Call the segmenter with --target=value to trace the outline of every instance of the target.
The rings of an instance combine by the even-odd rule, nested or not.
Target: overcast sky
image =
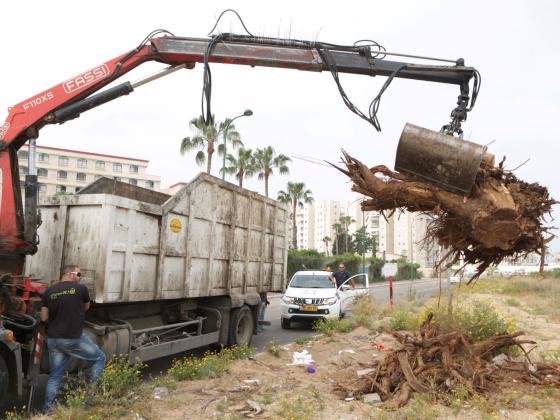
[[[482,86],[477,105],[464,126],[468,139],[483,144],[496,140],[489,148],[499,159],[505,155],[508,167],[513,168],[530,158],[516,173],[525,180],[546,185],[554,197],[560,197],[559,152],[560,85],[557,78],[560,5],[557,1],[367,1],[325,2],[161,1],[157,2],[123,1],[85,3],[73,1],[3,2],[1,14],[2,66],[0,109],[4,109],[133,48],[153,29],[164,28],[179,36],[205,37],[223,8],[236,8],[254,35],[289,37],[345,44],[364,38],[376,40],[391,51],[455,59],[462,57],[482,73]],[[395,80],[383,97],[379,115],[383,131],[379,133],[345,107],[330,74],[212,64],[213,84],[213,109],[218,119],[235,116],[250,108],[255,115],[235,121],[246,147],[255,148],[272,145],[278,152],[338,161],[341,147],[369,165],[384,164],[392,168],[399,135],[406,121],[437,130],[446,122],[457,97],[458,87],[417,81]],[[194,155],[179,155],[179,141],[190,133],[187,121],[200,114],[202,65],[191,71],[184,70],[145,86],[130,95],[86,113],[80,119],[42,129],[38,142],[43,145],[150,159],[149,172],[162,176],[162,187],[193,177],[202,169],[194,163]],[[290,176],[274,176],[270,183],[273,195],[289,181],[305,182],[317,199],[349,200],[352,196],[347,179],[335,170],[293,159]],[[342,82],[353,102],[365,111],[385,79],[342,74]],[[120,79],[133,81],[164,66],[149,62]],[[219,28],[223,31],[243,31],[233,15],[226,16]],[[262,192],[263,186],[256,179],[247,181],[247,187]],[[554,241],[553,250],[560,250],[558,240]],[[214,168],[221,166],[215,156]]]

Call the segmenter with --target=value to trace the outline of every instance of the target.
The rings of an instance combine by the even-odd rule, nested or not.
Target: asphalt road
[[[282,330],[280,322],[280,304],[281,294],[268,295],[270,303],[265,313],[265,321],[269,321],[271,325],[265,327],[264,333],[254,336],[251,344],[259,351],[264,350],[272,339],[276,340],[281,344],[286,344],[292,342],[300,336],[305,336],[317,334],[311,328],[311,324],[293,323],[289,330]],[[408,299],[412,294],[421,299],[427,298],[439,292],[439,279],[423,279],[412,281],[401,281],[393,283],[394,302],[395,304],[404,299]],[[375,301],[381,303],[389,303],[389,286],[388,282],[370,284],[370,294]],[[442,291],[446,292],[447,288],[447,284],[444,279],[442,282]]]

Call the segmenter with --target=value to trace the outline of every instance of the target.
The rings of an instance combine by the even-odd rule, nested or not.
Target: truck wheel
[[[0,395],[3,396],[7,395],[8,388],[9,382],[9,374],[7,366],[5,361],[1,353],[0,354]]]
[[[229,336],[229,346],[237,345],[241,346],[246,345],[250,345],[252,339],[255,323],[252,311],[247,305],[242,306],[242,307],[232,310],[230,323]]]
[[[285,318],[281,318],[281,325],[282,329],[290,329],[290,325],[291,323],[290,319]]]

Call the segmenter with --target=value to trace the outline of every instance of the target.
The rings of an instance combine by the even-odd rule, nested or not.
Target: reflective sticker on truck
[[[177,218],[174,218],[170,220],[170,230],[175,233],[179,233],[182,229],[182,225],[181,221]]]

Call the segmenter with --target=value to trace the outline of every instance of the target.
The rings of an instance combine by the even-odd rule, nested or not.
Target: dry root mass
[[[477,265],[476,279],[489,265],[500,263],[507,256],[520,256],[535,252],[541,254],[541,272],[543,268],[546,244],[554,237],[543,224],[545,216],[557,202],[550,197],[547,188],[535,183],[525,183],[500,166],[496,167],[483,160],[470,196],[466,197],[443,189],[435,185],[415,179],[407,175],[389,170],[386,166],[381,165],[369,168],[357,159],[343,152],[344,168],[335,166],[353,181],[353,190],[370,198],[361,203],[363,211],[394,211],[401,208],[413,212],[424,212],[433,215],[434,219],[429,228],[426,240],[435,239],[448,253],[439,260],[450,266],[461,260],[466,264]]]
[[[484,394],[496,390],[503,384],[512,384],[514,381],[546,386],[560,386],[560,366],[556,364],[532,363],[522,345],[535,343],[527,340],[520,340],[521,332],[497,335],[473,344],[464,333],[458,330],[444,329],[437,323],[430,323],[430,318],[414,333],[391,332],[399,343],[399,347],[388,351],[383,359],[372,363],[372,372],[355,380],[337,384],[335,389],[345,396],[359,397],[364,394],[377,393],[388,408],[396,408],[404,406],[414,393],[430,394],[437,399],[444,400],[460,386],[473,394]],[[496,354],[513,346],[519,346],[525,355],[525,360],[501,360],[499,363],[493,360]]]

